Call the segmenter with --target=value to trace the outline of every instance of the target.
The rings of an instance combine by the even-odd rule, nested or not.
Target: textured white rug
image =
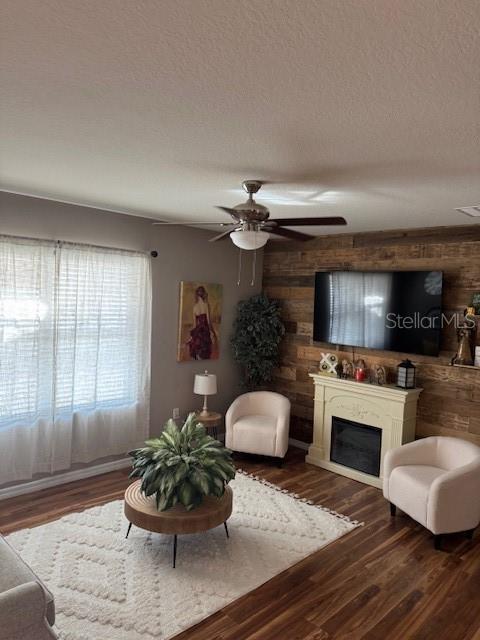
[[[177,569],[172,569],[172,537],[148,533],[133,526],[129,539],[125,539],[127,523],[123,514],[123,501],[117,501],[64,517],[54,522],[10,535],[9,540],[53,592],[56,602],[58,632],[62,640],[164,640],[193,625],[359,525],[345,517],[312,505],[257,479],[239,473],[231,485],[234,492],[234,510],[228,522],[230,539],[226,538],[223,526],[199,535],[178,536]]]

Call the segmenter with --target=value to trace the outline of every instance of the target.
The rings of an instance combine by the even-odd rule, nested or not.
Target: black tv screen
[[[381,272],[334,271],[316,273],[313,336],[315,341],[344,345],[424,355],[437,356],[440,348],[442,283],[443,275],[441,271],[403,271]]]

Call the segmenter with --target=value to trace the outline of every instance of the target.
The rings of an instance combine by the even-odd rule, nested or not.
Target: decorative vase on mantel
[[[453,364],[465,365],[472,366],[474,363],[473,349],[474,333],[474,329],[462,325],[457,331],[458,343],[458,350],[453,360]]]

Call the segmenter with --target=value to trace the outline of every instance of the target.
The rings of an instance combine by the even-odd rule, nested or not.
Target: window
[[[143,366],[142,333],[139,329],[142,325],[142,317],[146,310],[142,288],[147,257],[143,256],[134,256],[70,249],[61,251],[58,268],[56,343],[55,394],[56,411],[87,410],[97,407],[105,408],[133,404],[136,400]]]
[[[100,433],[110,415],[115,417],[120,436],[118,440],[136,442],[139,431],[145,431],[149,378],[150,344],[150,302],[151,292],[149,260],[145,254],[74,245],[0,237],[0,432],[17,428],[45,430],[45,424],[51,424],[69,434],[73,444],[82,437],[78,416],[88,416],[89,430]],[[131,413],[122,428],[121,410],[135,409],[135,414]],[[131,438],[121,437],[123,427],[131,432]],[[143,407],[140,430],[138,407]],[[84,454],[81,461],[92,456]]]

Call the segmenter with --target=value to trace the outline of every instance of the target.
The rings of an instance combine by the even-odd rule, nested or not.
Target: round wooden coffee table
[[[124,512],[129,524],[126,536],[128,538],[132,525],[153,532],[173,535],[173,565],[175,569],[177,545],[177,535],[199,533],[213,528],[223,523],[227,537],[229,536],[227,522],[232,512],[232,503],[233,493],[231,488],[227,485],[224,495],[220,498],[212,496],[206,496],[200,506],[190,511],[186,510],[183,506],[178,504],[166,511],[157,510],[154,496],[146,497],[141,490],[141,480],[137,480],[128,487],[125,493]]]

